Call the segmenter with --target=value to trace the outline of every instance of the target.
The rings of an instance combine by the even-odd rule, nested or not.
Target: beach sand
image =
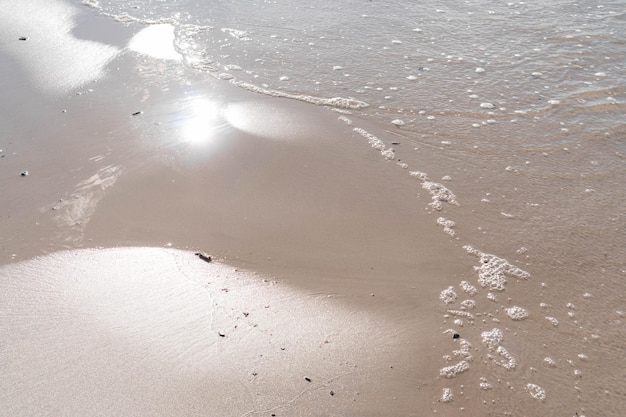
[[[443,341],[433,304],[437,303],[441,278],[462,272],[460,266],[447,261],[454,246],[415,197],[420,184],[384,159],[329,110],[287,99],[269,98],[179,68],[179,77],[162,77],[161,72],[177,73],[178,62],[120,53],[107,66],[106,77],[83,84],[74,92],[53,96],[32,83],[19,66],[3,66],[7,94],[3,100],[4,135],[1,186],[3,196],[1,232],[2,280],[2,415],[78,415],[90,410],[99,415],[380,415],[416,415],[432,401],[431,376],[435,344]],[[207,264],[192,254],[199,250],[212,254],[214,262]],[[14,46],[28,48],[38,37],[31,30],[28,41]],[[16,63],[5,54],[2,62]]]
[[[46,29],[28,23],[3,28],[0,116],[2,127],[0,174],[0,203],[0,371],[0,415],[216,415],[404,416],[478,414],[538,415],[549,410],[578,410],[573,400],[616,414],[621,376],[612,367],[621,356],[620,328],[603,329],[600,341],[585,320],[585,312],[602,306],[600,293],[610,298],[614,288],[597,289],[590,298],[575,293],[581,324],[561,321],[558,334],[536,306],[537,295],[557,301],[559,290],[515,272],[515,267],[527,268],[522,251],[511,266],[499,258],[469,255],[463,246],[475,225],[471,218],[462,226],[463,240],[445,233],[436,220],[454,206],[444,201],[441,213],[430,206],[432,195],[398,163],[406,162],[438,178],[448,172],[429,156],[428,148],[410,155],[411,143],[363,119],[358,123],[396,148],[398,157],[387,160],[333,110],[299,101],[257,94],[189,69],[171,55],[157,58],[126,49],[138,28],[71,9],[56,20],[75,19],[77,26],[66,26],[58,44],[46,38]],[[491,273],[482,263],[506,268],[509,288],[495,303],[485,298],[490,288],[477,288],[481,299],[458,285],[462,280],[476,285],[477,272]],[[533,307],[534,314],[522,321],[510,320],[505,311],[515,303]],[[504,329],[504,341],[486,345],[473,324],[486,331],[496,326]],[[63,60],[33,61],[50,44],[64,51]],[[568,317],[570,293],[559,306],[548,306],[545,315]],[[444,368],[464,361],[474,369],[446,379]],[[519,366],[514,376],[502,364],[509,363],[500,346],[512,351]],[[443,304],[440,294],[451,285],[458,296],[451,305]],[[592,367],[603,370],[605,384],[585,378]],[[97,66],[75,68],[65,62],[87,57]],[[535,368],[551,368],[547,355],[557,357],[556,370],[547,376]],[[444,388],[454,389],[454,402],[445,404]],[[544,400],[532,384],[552,389]],[[210,264],[193,254],[198,251],[212,255]],[[518,242],[502,242],[509,254]],[[587,337],[585,346],[577,345],[581,333]],[[619,324],[615,311],[605,313]],[[463,297],[476,302],[459,306]]]

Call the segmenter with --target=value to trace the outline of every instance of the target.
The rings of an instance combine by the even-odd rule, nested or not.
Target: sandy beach
[[[542,222],[530,204],[521,209],[508,200],[495,208],[482,206],[501,197],[484,192],[483,165],[474,167],[458,154],[439,156],[442,147],[422,145],[401,131],[365,118],[353,109],[359,101],[321,101],[315,96],[291,97],[280,90],[256,90],[223,76],[195,71],[172,46],[173,27],[163,23],[149,25],[116,21],[87,7],[58,1],[48,8],[35,1],[11,18],[0,18],[0,196],[0,411],[0,415],[266,416],[585,415],[618,416],[626,394],[623,369],[624,313],[620,239],[609,239],[598,245],[606,262],[598,265],[580,243],[609,232],[583,224],[571,237],[570,264],[558,248],[551,254],[514,233]],[[601,269],[609,278],[596,286],[587,286],[584,279]],[[619,237],[624,228],[617,215],[608,222]],[[9,2],[0,2],[0,15],[9,13]],[[532,189],[533,177],[518,180]],[[515,165],[503,175],[523,169]],[[196,253],[211,255],[211,263]],[[551,280],[550,273],[568,280]]]

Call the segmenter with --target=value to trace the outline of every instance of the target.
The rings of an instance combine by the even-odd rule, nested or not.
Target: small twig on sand
[[[212,257],[206,254],[200,252],[196,252],[195,255],[199,257],[202,260],[208,263],[209,263],[212,261]]]

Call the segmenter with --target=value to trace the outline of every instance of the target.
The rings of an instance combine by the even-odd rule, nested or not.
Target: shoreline
[[[64,279],[64,268],[82,268],[92,277],[110,272],[103,262],[89,267],[89,261],[119,254],[119,267],[145,279],[164,275],[144,275],[132,259],[132,253],[150,253],[177,278],[179,263],[195,278],[199,267],[189,260],[195,250],[209,253],[226,276],[256,288],[258,276],[289,294],[287,303],[267,326],[277,332],[297,326],[290,314],[304,307],[315,310],[317,301],[330,309],[313,314],[332,319],[332,328],[342,336],[341,361],[356,357],[367,370],[344,384],[354,393],[360,392],[359,404],[326,402],[340,398],[340,390],[328,386],[337,396],[324,392],[322,415],[351,411],[359,415],[377,415],[370,406],[404,415],[455,415],[460,411],[489,413],[497,410],[530,414],[562,409],[579,398],[596,408],[609,407],[620,398],[618,376],[612,364],[620,358],[620,317],[618,281],[588,288],[575,269],[558,266],[562,259],[524,247],[525,242],[513,232],[534,219],[531,215],[504,216],[514,210],[486,207],[497,216],[485,223],[479,198],[485,185],[468,175],[463,164],[396,131],[354,114],[339,113],[309,103],[257,94],[189,69],[174,60],[160,60],[127,51],[122,35],[107,35],[121,25],[129,38],[136,29],[81,11],[82,33],[93,41],[109,36],[121,52],[108,64],[105,76],[59,95],[43,93],[14,64],[5,67],[8,96],[3,101],[7,141],[2,143],[0,190],[13,198],[4,203],[0,215],[0,274],[15,300],[35,294],[62,304],[63,297],[46,287],[30,292],[15,271],[36,281],[42,273],[44,282]],[[478,285],[483,276],[498,278],[497,269],[529,271],[531,278],[505,273],[506,292]],[[286,388],[289,393],[264,393],[288,399],[296,415],[317,405],[313,396],[306,399]],[[433,199],[448,175],[462,207],[453,206],[443,190],[441,199]],[[444,374],[461,360],[472,368],[448,379]],[[491,346],[482,334],[500,328],[503,340]],[[243,269],[257,275],[237,279],[228,269]],[[508,311],[519,306],[530,315],[517,320]],[[290,374],[279,360],[272,365],[277,376]],[[295,363],[305,364],[307,348],[303,346]],[[416,169],[430,175],[428,181],[409,173]],[[383,357],[363,355],[363,349],[384,353]],[[609,321],[599,321],[591,312],[600,310]],[[246,412],[246,405],[231,404],[233,411]],[[70,292],[79,297],[92,290],[82,288]],[[62,331],[75,336],[68,320]],[[463,248],[467,244],[478,245],[474,254]],[[97,30],[88,31],[89,21],[98,21]],[[223,298],[219,308],[236,308]],[[473,284],[477,292],[467,291],[462,282]],[[534,385],[547,391],[544,401]],[[202,378],[193,374],[186,387]],[[114,279],[123,287],[122,271]],[[236,355],[227,358],[229,365],[237,363]],[[442,212],[428,204],[442,203]],[[568,280],[551,279],[556,272]],[[584,253],[584,248],[574,247],[572,253]],[[447,403],[447,388],[455,399]],[[18,338],[15,326],[6,329]],[[67,266],[53,266],[64,258]],[[38,270],[40,261],[50,269]]]

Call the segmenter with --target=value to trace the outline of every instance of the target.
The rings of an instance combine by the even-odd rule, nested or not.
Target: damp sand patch
[[[98,415],[193,415],[198,410],[217,410],[225,415],[278,414],[301,415],[314,406],[361,413],[372,407],[380,412],[392,405],[375,397],[379,406],[359,396],[390,382],[385,376],[397,355],[399,328],[365,311],[346,306],[328,294],[307,294],[251,272],[241,271],[212,259],[210,263],[191,252],[154,248],[119,248],[115,249],[66,251],[0,267],[0,330],[3,335],[0,358],[0,401],[7,416],[37,415],[53,409],[64,415],[80,415],[85,409],[98,410]],[[410,383],[404,391],[393,388],[398,396],[409,396]]]

